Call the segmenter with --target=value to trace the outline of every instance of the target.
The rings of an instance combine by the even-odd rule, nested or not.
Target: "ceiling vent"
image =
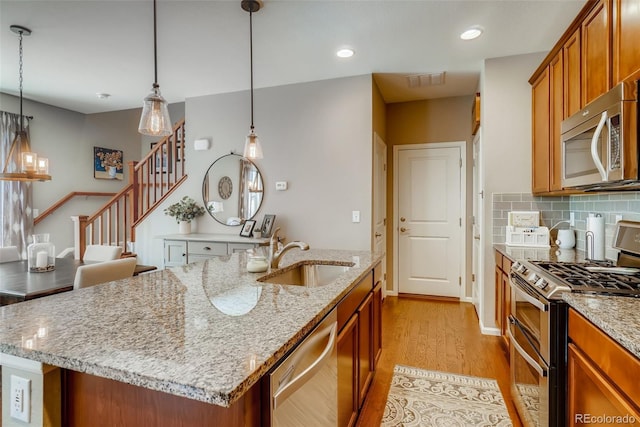
[[[414,75],[407,76],[408,86],[411,88],[441,85],[445,83],[445,72],[441,72],[439,73],[434,73]]]

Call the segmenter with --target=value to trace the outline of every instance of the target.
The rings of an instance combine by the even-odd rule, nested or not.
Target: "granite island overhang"
[[[313,250],[287,253],[281,264],[284,267],[302,260],[349,262],[355,264],[333,283],[317,288],[262,283],[255,280],[266,273],[250,273],[246,271],[247,253],[241,253],[146,274],[131,278],[0,308],[0,353],[92,375],[228,408],[291,350],[381,259],[382,255],[367,251]]]

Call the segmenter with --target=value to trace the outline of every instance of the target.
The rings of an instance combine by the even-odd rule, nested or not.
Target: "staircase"
[[[87,244],[117,245],[122,247],[124,256],[129,254],[130,243],[135,242],[135,228],[187,178],[184,165],[185,135],[185,123],[184,118],[174,126],[172,134],[155,144],[150,152],[138,162],[129,162],[129,182],[121,191],[117,193],[96,212],[89,216],[84,215],[72,217],[74,224],[74,244],[76,256],[82,260]]]

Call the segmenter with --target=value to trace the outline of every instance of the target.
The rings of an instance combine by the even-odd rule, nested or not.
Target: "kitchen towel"
[[[590,213],[587,218],[586,225],[585,242],[586,258],[593,260],[605,260],[605,232],[604,219],[603,215]]]

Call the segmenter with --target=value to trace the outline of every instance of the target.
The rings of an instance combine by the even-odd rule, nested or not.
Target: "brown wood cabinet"
[[[583,21],[581,27],[581,61],[582,65],[581,78],[582,105],[585,105],[599,96],[607,92],[611,87],[611,24],[611,9],[610,0],[599,0]]]
[[[612,0],[613,22],[613,44],[614,86],[620,82],[635,74],[640,67],[640,32],[640,6],[637,1],[629,0]]]
[[[563,86],[564,98],[563,103],[564,119],[570,116],[582,108],[581,97],[581,44],[580,30],[578,27],[565,43],[562,48],[563,68]]]
[[[511,266],[511,260],[496,249],[495,254],[496,263],[495,270],[495,322],[500,331],[504,346],[509,351],[510,345],[507,333],[508,325],[508,318],[511,312],[511,295],[509,281],[509,274]]]
[[[559,52],[549,66],[550,94],[550,118],[549,141],[549,190],[553,192],[562,190],[561,175],[562,171],[561,150],[561,123],[565,117],[564,112],[564,69],[563,52]]]
[[[640,372],[640,360],[617,343],[605,333],[571,308],[569,313],[568,380],[568,415],[567,426],[580,426],[598,421],[586,417],[604,417],[600,420],[599,425],[631,425],[640,426],[640,386],[634,373]]]
[[[340,331],[338,337],[338,427],[345,427],[353,426],[365,399],[374,375],[377,361],[382,349],[381,332],[382,325],[381,312],[382,306],[381,269],[379,263],[373,271],[360,281],[338,305],[338,327]]]
[[[535,194],[550,192],[550,164],[549,160],[550,156],[550,92],[551,85],[550,78],[550,68],[548,67],[538,78],[532,85],[532,160],[532,192]]]

